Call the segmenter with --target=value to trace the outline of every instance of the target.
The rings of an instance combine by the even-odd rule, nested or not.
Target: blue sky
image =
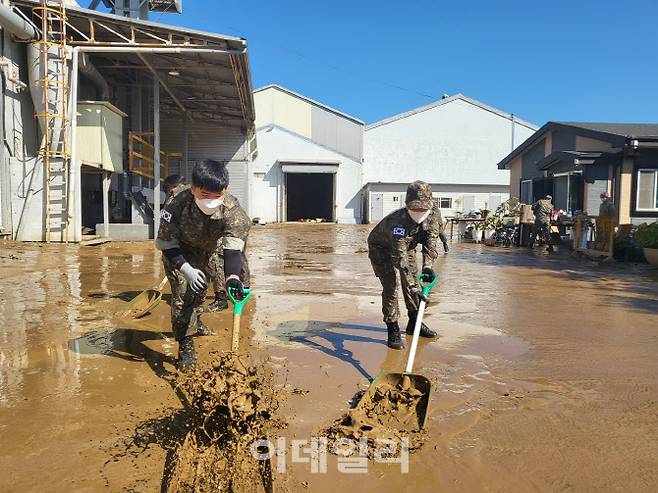
[[[164,14],[158,21],[248,38],[254,88],[275,82],[370,123],[428,103],[446,94],[460,92],[540,125],[550,120],[629,122],[658,122],[658,2],[654,0],[625,1],[597,0],[562,0],[543,2],[529,0],[397,1],[312,1],[184,0],[183,15]]]

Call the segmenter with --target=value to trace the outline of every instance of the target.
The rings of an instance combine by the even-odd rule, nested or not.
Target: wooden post
[[[111,181],[111,176],[110,172],[102,171],[102,178],[103,212],[103,217],[105,237],[110,237],[109,232],[109,192]]]

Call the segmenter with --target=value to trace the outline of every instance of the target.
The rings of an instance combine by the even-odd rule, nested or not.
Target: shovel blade
[[[142,317],[151,311],[158,305],[162,298],[162,292],[154,289],[148,289],[141,293],[129,302],[128,309],[120,314],[126,318],[137,319]]]
[[[357,405],[355,409],[366,411],[375,407],[383,395],[390,395],[390,391],[401,393],[406,396],[414,397],[412,398],[413,405],[405,412],[405,416],[395,416],[399,421],[412,425],[416,425],[420,429],[424,429],[427,422],[431,384],[427,378],[422,375],[406,373],[381,372],[371,384]]]

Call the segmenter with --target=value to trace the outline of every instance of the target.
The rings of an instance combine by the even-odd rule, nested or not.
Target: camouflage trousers
[[[529,247],[533,246],[536,240],[538,235],[544,238],[545,243],[548,247],[552,245],[551,232],[551,226],[549,222],[541,221],[535,221],[532,230],[530,238]]]
[[[171,301],[171,315],[172,331],[176,340],[179,341],[185,337],[193,335],[197,332],[197,328],[201,312],[201,305],[205,297],[206,292],[196,293],[189,287],[187,280],[180,270],[171,268],[165,257],[163,255],[163,262],[165,270],[171,289],[172,294]],[[184,252],[185,259],[194,267],[203,271],[207,278],[209,275],[208,265],[210,257],[210,253],[206,254],[195,254],[188,252]]]
[[[398,303],[397,288],[397,271],[392,261],[390,253],[378,250],[371,250],[369,256],[374,273],[379,279],[382,286],[382,307],[383,319],[385,323],[394,322],[398,321],[400,315]],[[418,306],[416,298],[413,293],[413,289],[416,285],[415,279],[418,277],[415,250],[407,253],[408,257],[407,265],[413,266],[409,272],[403,270],[399,274],[401,287],[404,301],[410,318],[414,317],[418,311]]]
[[[210,279],[216,298],[218,294],[226,291],[225,283],[224,264],[223,247],[219,246],[213,253],[208,264],[208,268],[210,275]],[[250,286],[250,272],[246,254],[246,244],[245,247],[241,253],[242,261],[242,267],[240,275],[240,278],[246,288]]]

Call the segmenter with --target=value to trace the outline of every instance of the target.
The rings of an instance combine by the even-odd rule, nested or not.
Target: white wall
[[[418,179],[433,183],[458,184],[478,184],[509,185],[509,170],[497,170],[497,163],[512,151],[512,121],[498,112],[488,110],[459,97],[453,97],[433,107],[390,122],[368,126],[364,136],[364,181],[372,182],[408,183]],[[518,145],[533,133],[535,129],[515,121],[514,144]]]
[[[362,167],[360,163],[302,137],[275,126],[262,128],[257,132],[258,148],[258,155],[250,165],[250,182],[249,193],[251,198],[249,213],[251,217],[258,217],[268,222],[281,222],[284,203],[284,178],[281,168],[280,161],[303,163],[339,162],[336,180],[336,218],[338,223],[362,223],[362,201],[361,197]]]
[[[469,212],[464,210],[465,197],[471,197],[475,209],[494,209],[501,203],[509,199],[508,187],[499,185],[483,186],[449,185],[431,184],[434,198],[450,198],[452,203],[450,208],[441,208],[441,213],[444,218],[455,216],[456,212]],[[368,208],[371,202],[370,195],[374,193],[383,193],[383,215],[385,216],[397,209],[404,207],[404,196],[406,192],[407,184],[398,184],[372,183],[367,186],[368,201],[367,199]],[[375,218],[368,217],[368,222],[377,222]]]

